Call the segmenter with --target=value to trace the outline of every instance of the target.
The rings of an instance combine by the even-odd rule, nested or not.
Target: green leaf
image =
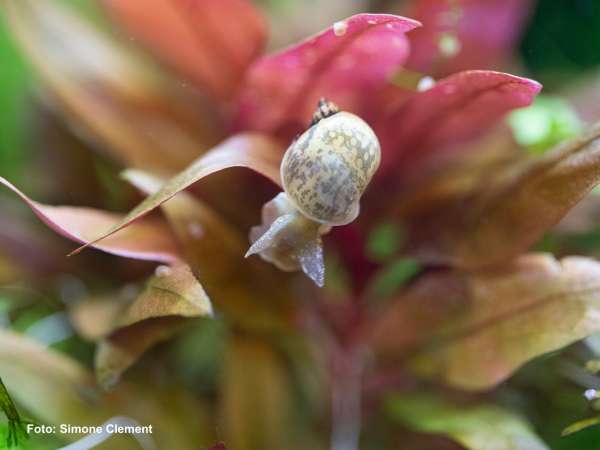
[[[572,424],[567,427],[561,432],[561,436],[567,436],[578,432],[586,428],[600,424],[600,416],[596,416],[591,418],[585,419]]]
[[[470,450],[548,450],[548,448],[533,431],[528,423],[520,417],[502,408],[492,405],[456,405],[430,394],[419,393],[405,396],[393,396],[387,404],[390,415],[407,426],[419,432],[444,435],[451,438]]]
[[[29,72],[25,66],[23,59],[19,54],[2,20],[0,20],[0,62],[0,96],[3,106],[0,112],[0,165],[3,175],[13,177],[21,173],[18,169],[24,161],[25,149],[27,131],[25,125],[25,114],[26,98],[30,85],[30,79]]]
[[[8,432],[6,438],[6,443],[8,447],[18,446],[20,439],[27,439],[27,435],[24,424],[17,409],[12,400],[1,378],[0,379],[0,406],[8,420]]]
[[[539,96],[530,107],[514,111],[509,115],[508,120],[516,140],[520,144],[533,154],[540,154],[566,139],[574,137],[581,131],[582,126],[575,112],[568,103],[557,97]]]
[[[367,250],[371,258],[376,261],[383,261],[397,253],[399,251],[404,239],[404,234],[399,225],[391,222],[388,222],[377,225],[368,235]]]
[[[379,271],[375,276],[370,287],[375,295],[384,297],[393,293],[403,285],[409,281],[421,271],[422,267],[416,260],[409,258],[402,258],[392,262]]]

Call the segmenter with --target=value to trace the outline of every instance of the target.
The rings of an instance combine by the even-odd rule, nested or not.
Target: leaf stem
[[[331,412],[332,416],[331,433],[331,450],[358,450],[361,430],[361,417],[363,360],[362,353],[358,349],[354,348],[349,350],[341,350],[334,355],[333,361],[331,387]]]

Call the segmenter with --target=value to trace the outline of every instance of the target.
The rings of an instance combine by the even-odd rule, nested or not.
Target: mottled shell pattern
[[[352,222],[359,214],[359,201],[361,196],[378,167],[380,162],[380,144],[375,134],[368,124],[356,115],[346,112],[339,112],[322,119],[312,126],[290,145],[285,154],[281,166],[281,175],[285,191],[292,203],[305,215],[312,220],[329,225],[342,225]]]

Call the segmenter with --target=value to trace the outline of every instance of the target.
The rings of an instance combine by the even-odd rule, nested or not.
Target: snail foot
[[[258,254],[265,260],[272,263],[282,271],[294,271],[301,270],[321,288],[324,284],[324,272],[323,248],[321,236],[329,231],[331,228],[306,217],[293,206],[285,193],[281,193],[264,205],[262,211],[262,224],[251,229],[250,234],[250,240],[252,244],[245,256]]]

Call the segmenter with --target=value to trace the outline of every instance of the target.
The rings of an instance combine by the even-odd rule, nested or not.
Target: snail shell
[[[281,176],[285,190],[263,206],[261,225],[252,228],[250,232],[251,245],[245,257],[256,254],[285,271],[301,270],[319,286],[323,286],[325,270],[324,266],[322,236],[330,231],[332,226],[343,225],[353,221],[358,216],[360,198],[380,163],[380,144],[372,129],[359,117],[350,113],[342,112],[332,103],[322,99],[314,115],[310,128],[291,144],[284,155],[281,165]]]
[[[359,214],[359,200],[380,163],[380,144],[375,134],[368,124],[356,115],[346,112],[338,112],[317,122],[292,143],[285,153],[281,166],[281,173],[284,189],[290,200],[305,216],[317,222],[329,225],[342,225],[352,222]]]

